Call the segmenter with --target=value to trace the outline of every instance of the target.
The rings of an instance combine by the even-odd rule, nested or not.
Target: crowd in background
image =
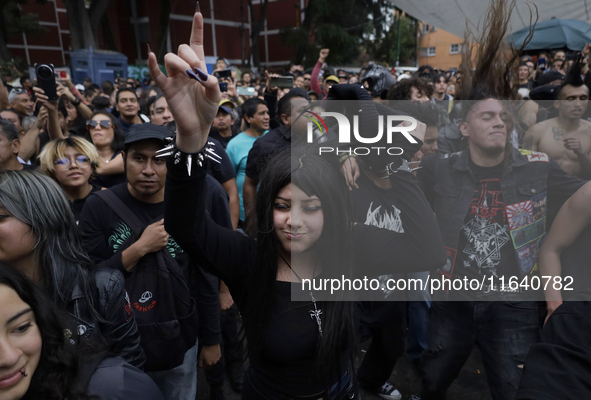
[[[197,365],[205,367],[211,399],[223,399],[224,379],[246,398],[358,399],[358,386],[387,400],[404,398],[390,378],[398,359],[408,356],[422,373],[422,391],[416,399],[442,399],[476,344],[480,347],[493,399],[555,399],[589,395],[589,303],[587,263],[591,159],[591,110],[587,108],[591,78],[588,45],[580,52],[557,50],[507,59],[501,48],[480,48],[479,57],[494,52],[500,64],[513,66],[511,75],[500,73],[495,64],[444,70],[425,64],[413,72],[371,64],[361,68],[331,68],[326,62],[331,50],[321,49],[315,66],[305,70],[300,64],[261,72],[235,66],[219,57],[210,75],[196,66],[181,77],[199,94],[193,107],[170,88],[180,77],[120,78],[98,82],[57,79],[57,102],[25,75],[0,87],[0,326],[0,399],[85,399],[94,394],[104,399],[194,399],[197,395]],[[373,228],[361,234],[343,222],[343,237],[354,244],[347,254],[329,253],[346,264],[374,249],[389,249],[399,262],[388,276],[426,278],[429,270],[448,277],[573,276],[578,289],[567,296],[554,286],[545,291],[545,304],[528,297],[527,292],[491,282],[481,297],[444,302],[423,292],[386,294],[391,301],[357,302],[352,312],[343,302],[317,302],[313,294],[303,307],[291,307],[284,288],[273,283],[291,281],[292,264],[284,257],[308,242],[292,223],[297,196],[305,199],[303,225],[313,232],[312,217],[322,210],[327,227],[339,203],[330,211],[319,184],[309,177],[337,164],[326,186],[348,183],[353,206],[351,221]],[[395,165],[399,174],[385,174],[393,159],[343,155],[331,164],[304,152],[294,161],[285,153],[303,139],[294,132],[306,132],[305,110],[325,107],[323,100],[369,100],[380,114],[412,116],[422,124],[414,134],[420,143],[404,147],[410,153],[404,161],[421,169]],[[207,146],[189,157],[170,139],[176,134],[189,144],[188,125]],[[347,362],[353,341],[372,341],[357,371]],[[200,115],[205,127],[187,124],[188,115]],[[270,238],[269,233],[281,227],[288,237]],[[375,121],[362,120],[364,129],[373,130]],[[583,301],[563,304],[563,296]],[[251,367],[245,373],[246,347]],[[568,377],[571,367],[580,378]]]

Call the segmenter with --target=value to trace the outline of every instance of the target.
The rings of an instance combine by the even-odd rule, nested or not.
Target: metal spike
[[[162,153],[157,152],[157,153],[155,157],[158,158],[163,158],[171,156],[174,152],[172,151],[168,151],[170,152]]]
[[[206,155],[207,158],[219,164],[221,164],[221,161],[217,159],[213,158],[209,155]]]
[[[170,144],[165,147],[161,149],[156,152],[157,157],[161,155],[160,154],[168,152],[173,150],[174,148],[174,144]]]
[[[191,155],[187,155],[186,163],[187,165],[187,170],[188,176],[191,176],[192,158],[192,156]],[[202,166],[201,164],[200,166]]]
[[[213,149],[209,148],[207,148],[206,151],[207,152],[209,157],[211,158],[211,156],[212,156],[220,160],[222,159],[221,156],[217,155]]]

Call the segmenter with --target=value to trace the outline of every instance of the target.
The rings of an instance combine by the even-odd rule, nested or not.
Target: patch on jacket
[[[529,162],[544,162],[548,163],[549,161],[549,157],[547,154],[523,149],[520,149],[521,154],[527,156]]]

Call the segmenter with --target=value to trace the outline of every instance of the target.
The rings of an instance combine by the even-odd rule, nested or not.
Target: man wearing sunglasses
[[[26,90],[22,88],[12,89],[9,96],[10,110],[16,112],[22,124],[23,118],[30,115],[33,115],[34,109],[34,104],[30,96]]]
[[[18,159],[18,154],[20,147],[19,133],[15,125],[10,121],[6,119],[0,119],[0,171],[7,170],[13,170],[34,169],[34,167],[20,163]]]

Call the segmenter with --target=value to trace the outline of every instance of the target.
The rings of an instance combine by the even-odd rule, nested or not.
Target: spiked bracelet
[[[199,152],[191,154],[180,151],[177,147],[175,140],[176,136],[174,137],[169,137],[165,139],[165,147],[156,152],[156,158],[163,158],[172,156],[175,164],[184,163],[187,168],[187,172],[188,176],[191,176],[192,167],[194,162],[201,167],[203,167],[206,159],[209,159],[219,164],[221,163],[221,158],[212,148],[216,145],[212,142],[207,142],[206,144]]]

